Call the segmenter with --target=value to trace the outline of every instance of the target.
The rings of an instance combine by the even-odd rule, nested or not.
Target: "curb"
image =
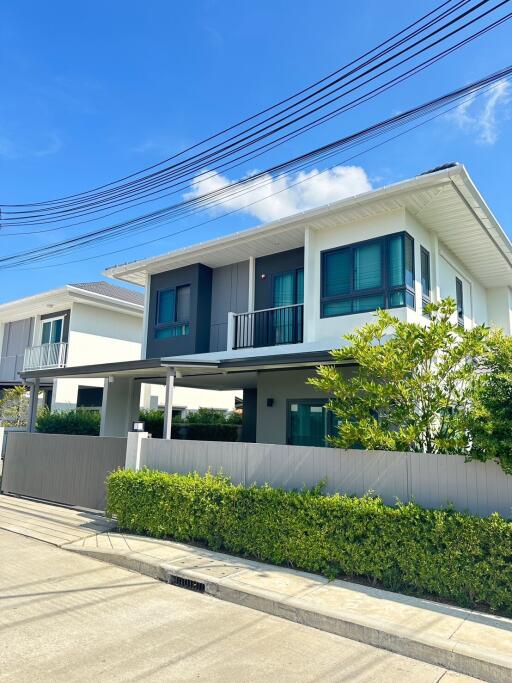
[[[231,582],[229,577],[217,578],[203,572],[199,569],[185,569],[157,559],[150,561],[148,556],[129,551],[113,551],[98,548],[90,549],[64,544],[63,549],[78,553],[119,566],[168,583],[173,583],[177,577],[201,584],[201,591],[212,597],[250,608],[297,623],[324,631],[424,662],[442,667],[492,683],[510,683],[512,679],[512,660],[508,657],[484,650],[476,651],[474,646],[455,643],[431,636],[420,636],[413,630],[402,628],[390,628],[388,623],[379,623],[379,619],[346,618],[332,611],[316,609],[306,606],[298,597],[283,599],[280,595],[250,587],[241,589],[239,585]],[[246,570],[240,568],[233,576]]]

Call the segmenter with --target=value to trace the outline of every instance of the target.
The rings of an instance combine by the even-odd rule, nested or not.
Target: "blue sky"
[[[270,0],[196,0],[188,3],[123,1],[75,3],[54,0],[50,3],[23,0],[2,4],[0,11],[0,203],[31,202],[54,198],[93,187],[158,161],[327,75],[440,3],[366,0],[355,4],[329,0],[306,1]],[[301,190],[249,207],[231,215],[150,245],[142,242],[214,217],[210,213],[156,229],[151,233],[106,243],[59,259],[73,263],[53,263],[34,268],[0,270],[0,302],[74,282],[100,279],[106,266],[162,252],[255,225],[259,222],[345,194],[401,180],[448,161],[463,162],[507,233],[512,236],[510,185],[512,166],[512,84],[502,86],[451,114],[349,162],[356,169],[342,169],[301,185]],[[230,180],[308,150],[467,83],[509,64],[512,23],[508,23],[383,95],[229,174]],[[0,235],[0,253],[14,253],[76,233],[77,229],[36,236]],[[221,184],[229,179],[213,178],[212,182]],[[104,254],[117,249],[127,249],[119,254]]]

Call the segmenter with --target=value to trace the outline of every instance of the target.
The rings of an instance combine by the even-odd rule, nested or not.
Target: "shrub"
[[[80,409],[65,411],[52,411],[44,409],[39,412],[36,423],[36,431],[44,433],[70,434],[79,435],[90,435],[97,436],[100,432],[100,424],[101,418],[100,413],[96,411]]]
[[[238,424],[240,423],[239,416],[232,417],[235,413],[225,413],[219,410],[202,408],[197,411],[189,414],[184,418],[173,418],[172,431],[172,437],[179,439],[214,441],[237,441],[239,434]],[[140,410],[140,420],[144,421],[146,429],[154,438],[162,438],[164,419],[162,410]]]
[[[221,550],[303,570],[322,573],[329,577],[360,577],[390,589],[415,594],[436,596],[464,606],[482,606],[512,617],[512,524],[495,514],[485,519],[449,510],[424,509],[412,503],[386,507],[379,498],[369,497],[358,498],[342,495],[321,495],[318,490],[291,492],[268,487],[234,485],[220,476],[179,475],[147,470],[138,472],[118,470],[107,479],[108,515],[116,516],[120,528],[156,537],[168,537],[183,542],[200,542],[215,550]]]

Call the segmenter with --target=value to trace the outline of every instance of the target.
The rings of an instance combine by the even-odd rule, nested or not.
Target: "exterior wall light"
[[[145,422],[143,421],[134,421],[132,425],[132,431],[135,432],[144,432],[145,430]]]
[[[274,403],[274,398],[267,398],[267,399],[266,403],[267,407],[273,407]]]

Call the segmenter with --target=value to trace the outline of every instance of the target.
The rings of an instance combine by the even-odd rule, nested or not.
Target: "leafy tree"
[[[491,459],[498,460],[505,471],[512,474],[512,337],[507,337],[500,331],[496,331],[491,336],[489,345],[490,349],[486,361],[486,371],[482,376],[474,401],[473,410],[470,417],[470,428],[473,440],[471,452],[471,457],[483,461]]]
[[[426,311],[431,319],[424,323],[403,322],[387,311],[377,310],[374,321],[345,336],[350,345],[331,351],[335,363],[351,362],[357,365],[346,375],[336,365],[318,367],[317,376],[309,382],[332,397],[327,406],[338,419],[338,434],[330,438],[332,444],[346,449],[357,444],[366,449],[412,451],[436,453],[468,453],[470,446],[468,423],[471,401],[479,381],[478,369],[482,366],[489,331],[482,325],[466,331],[453,322],[456,306],[452,299],[429,305]]]
[[[29,400],[29,396],[27,388],[23,386],[17,386],[11,388],[5,389],[0,399],[0,425],[11,427],[26,427],[28,420]]]

